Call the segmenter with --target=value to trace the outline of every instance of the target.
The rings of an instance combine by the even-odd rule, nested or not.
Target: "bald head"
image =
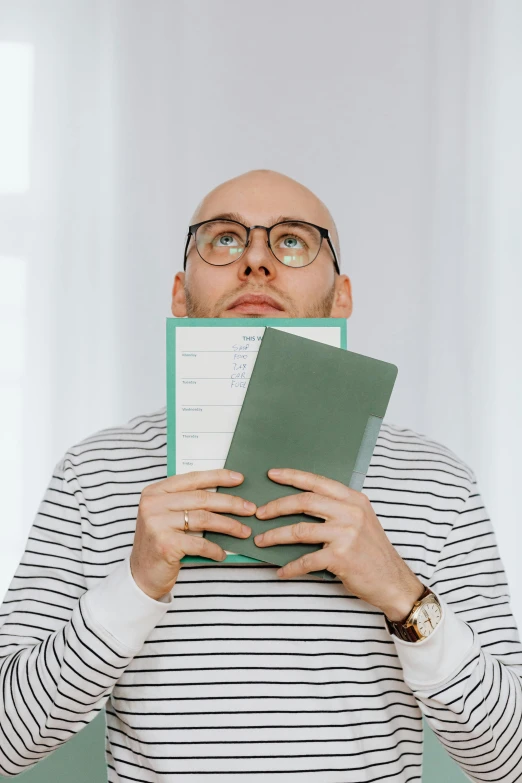
[[[297,181],[281,173],[267,169],[256,169],[244,173],[222,183],[209,192],[198,205],[190,220],[191,224],[212,218],[221,212],[230,211],[232,203],[234,211],[244,215],[264,213],[271,216],[273,222],[277,222],[277,218],[290,212],[304,220],[326,227],[329,231],[340,263],[340,244],[336,225],[327,207],[313,192]]]
[[[278,172],[262,169],[249,171],[222,183],[206,195],[197,207],[191,219],[191,225],[226,215],[248,226],[270,226],[287,219],[306,221],[328,229],[332,244],[323,242],[313,262],[300,267],[281,262],[268,245],[266,233],[258,228],[251,232],[247,246],[235,259],[223,264],[210,264],[199,252],[192,235],[187,236],[184,270],[176,273],[172,293],[172,314],[178,317],[205,318],[347,318],[351,313],[351,285],[347,275],[337,272],[332,251],[333,246],[339,258],[339,238],[333,218],[324,203],[304,185]],[[234,232],[228,232],[227,239],[235,243]]]

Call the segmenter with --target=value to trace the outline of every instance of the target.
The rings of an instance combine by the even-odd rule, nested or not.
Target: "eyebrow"
[[[236,212],[223,212],[208,219],[210,220],[231,220],[239,222],[245,225],[247,224],[245,217],[240,214]],[[284,221],[301,221],[306,220],[301,217],[289,216],[285,216],[281,215],[277,217],[271,218],[271,225]],[[309,220],[304,222],[310,222]]]

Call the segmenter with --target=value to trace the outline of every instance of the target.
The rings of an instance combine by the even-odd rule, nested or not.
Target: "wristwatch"
[[[401,622],[392,622],[385,616],[386,625],[390,633],[394,634],[404,641],[415,642],[421,641],[431,635],[442,619],[442,607],[438,598],[427,586],[420,597],[414,604],[408,616]]]

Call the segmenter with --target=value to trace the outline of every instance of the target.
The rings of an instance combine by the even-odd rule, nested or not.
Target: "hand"
[[[288,514],[304,513],[326,520],[316,523],[306,521],[269,530],[254,537],[257,546],[298,543],[324,543],[323,548],[303,556],[278,570],[277,575],[285,578],[303,575],[310,572],[326,569],[339,577],[349,592],[381,610],[392,621],[401,622],[409,613],[413,605],[423,592],[424,586],[393,547],[382,527],[366,495],[349,488],[340,482],[304,471],[289,468],[268,470],[270,480],[295,487],[306,491],[276,499],[257,509],[256,516],[264,520]]]
[[[180,561],[184,555],[196,555],[220,561],[226,557],[225,551],[217,544],[202,537],[192,536],[184,532],[184,509],[189,510],[189,531],[213,530],[246,539],[251,533],[251,528],[238,521],[222,515],[228,513],[250,516],[256,511],[256,505],[237,496],[206,491],[207,488],[240,484],[244,479],[242,474],[223,469],[205,471],[198,471],[177,475],[149,485],[142,491],[138,511],[135,535],[130,560],[131,572],[138,586],[151,597],[157,600],[171,590],[179,575]]]

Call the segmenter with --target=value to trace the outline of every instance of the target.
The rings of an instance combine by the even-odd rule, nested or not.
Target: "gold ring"
[[[189,525],[188,510],[184,510],[184,532],[188,531],[189,529]]]

